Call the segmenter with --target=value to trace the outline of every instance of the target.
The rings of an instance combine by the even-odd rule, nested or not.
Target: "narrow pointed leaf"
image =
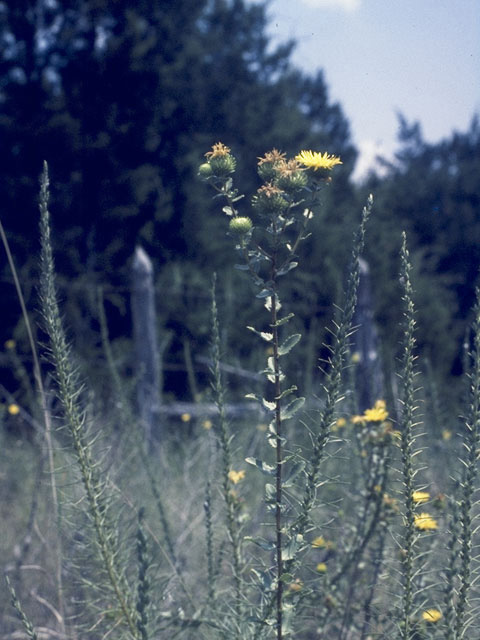
[[[286,406],[281,412],[281,419],[284,420],[289,419],[304,405],[305,401],[305,397],[300,397],[295,399]]]
[[[298,334],[293,334],[288,337],[280,346],[277,353],[281,356],[287,354],[300,340],[302,336]]]

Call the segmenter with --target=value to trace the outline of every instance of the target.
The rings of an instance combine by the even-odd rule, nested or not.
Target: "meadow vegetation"
[[[300,149],[292,158],[274,148],[260,157],[256,167],[262,185],[247,199],[236,187],[237,160],[225,144],[218,142],[207,152],[198,172],[204,187],[212,190],[224,241],[237,255],[237,271],[250,282],[249,327],[236,327],[235,296],[228,303],[219,297],[219,284],[228,274],[218,273],[205,291],[201,318],[208,317],[210,349],[210,390],[202,393],[216,404],[215,414],[183,415],[147,439],[135,401],[135,380],[123,367],[109,339],[106,314],[98,313],[97,358],[90,364],[65,328],[52,247],[47,164],[42,174],[40,197],[40,334],[35,337],[30,310],[24,309],[25,326],[30,330],[30,358],[20,356],[12,339],[4,348],[23,394],[8,398],[2,409],[2,535],[0,555],[7,579],[1,589],[1,638],[96,640],[107,638],[139,640],[174,638],[217,640],[398,638],[404,640],[478,638],[477,465],[480,442],[480,303],[478,296],[463,356],[465,374],[454,408],[445,407],[430,366],[417,359],[415,285],[406,232],[398,237],[397,282],[401,295],[397,349],[385,381],[384,394],[367,407],[359,405],[354,373],[362,364],[353,348],[356,308],[364,241],[375,221],[375,200],[370,194],[358,215],[344,290],[334,311],[323,347],[314,350],[318,374],[312,380],[296,353],[307,337],[296,315],[295,273],[306,270],[303,254],[312,234],[323,230],[322,203],[329,198],[341,157]],[[261,373],[261,381],[232,388],[225,380],[223,362],[241,360],[235,342],[224,335],[244,331]],[[227,407],[232,395],[258,403],[256,414],[231,418]],[[223,309],[231,309],[226,327]]]

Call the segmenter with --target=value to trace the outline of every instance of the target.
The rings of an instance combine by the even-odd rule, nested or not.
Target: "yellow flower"
[[[412,495],[412,498],[415,504],[422,504],[426,502],[430,499],[430,493],[425,491],[414,491]]]
[[[356,415],[351,417],[351,422],[354,424],[364,424],[366,420],[365,420],[364,416]]]
[[[186,423],[190,421],[191,419],[191,415],[188,413],[182,413],[180,417],[181,421]]]
[[[327,572],[327,567],[326,563],[322,562],[321,562],[316,565],[316,570],[321,573],[323,573]]]
[[[442,432],[442,438],[445,442],[446,441],[450,440],[452,436],[452,432],[448,429],[444,429]]]
[[[437,622],[443,617],[441,612],[437,609],[432,608],[425,610],[422,614],[422,619],[428,622],[436,623]]]
[[[414,519],[414,525],[417,529],[425,531],[434,530],[438,529],[438,524],[436,520],[427,513],[421,513],[416,515]]]
[[[346,426],[346,419],[343,417],[339,417],[334,425],[338,428],[342,428]]]
[[[389,414],[386,410],[386,404],[384,400],[377,400],[373,408],[369,409],[365,411],[363,416],[366,421],[373,422],[380,422],[385,421]]]
[[[211,429],[213,425],[211,420],[207,419],[206,419],[202,422],[202,426],[205,430],[209,430]]]
[[[236,484],[240,482],[245,476],[245,470],[236,471],[234,470],[230,470],[228,474],[228,477],[230,481],[234,484]]]
[[[323,548],[327,546],[327,543],[323,536],[317,536],[312,542],[312,547],[315,548]]]
[[[17,404],[13,403],[9,404],[7,409],[9,414],[13,416],[18,415],[20,412],[20,408]]]
[[[306,167],[314,169],[315,171],[319,169],[330,170],[335,166],[339,164],[343,164],[338,157],[330,155],[326,152],[322,154],[322,153],[304,150],[302,150],[294,159]]]
[[[16,345],[16,341],[12,339],[8,339],[10,340],[5,341],[4,346],[7,350],[11,350],[15,349]]]
[[[361,360],[361,355],[358,351],[351,353],[351,362],[354,364],[358,364]]]
[[[221,157],[226,156],[230,153],[231,149],[222,143],[218,142],[212,146],[212,150],[204,154],[207,158],[211,159],[217,157]]]

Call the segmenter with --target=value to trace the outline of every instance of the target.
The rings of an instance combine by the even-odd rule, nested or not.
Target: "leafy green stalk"
[[[331,426],[334,420],[336,407],[342,396],[342,374],[349,347],[349,338],[352,332],[352,324],[357,298],[357,293],[359,282],[359,261],[364,245],[366,226],[373,204],[373,198],[370,194],[366,205],[363,209],[361,223],[355,238],[352,253],[351,268],[347,286],[345,305],[342,311],[339,322],[336,326],[333,336],[334,340],[328,362],[329,368],[324,386],[325,398],[325,405],[319,417],[317,428],[318,434],[314,442],[314,446],[307,473],[307,479],[304,491],[304,495],[299,515],[294,526],[298,533],[303,534],[308,524],[310,513],[315,503],[316,490],[323,451],[329,435]]]
[[[474,347],[471,355],[472,367],[469,377],[470,381],[470,401],[469,412],[466,424],[466,433],[464,445],[467,453],[465,461],[465,471],[462,486],[460,509],[460,585],[456,609],[455,638],[459,639],[464,636],[465,622],[465,616],[468,603],[468,596],[472,582],[471,578],[473,523],[472,509],[474,505],[472,500],[475,489],[478,472],[477,467],[480,450],[480,289],[477,288],[473,332]]]
[[[400,622],[401,639],[406,640],[412,638],[411,618],[413,611],[413,604],[414,550],[416,539],[413,492],[414,488],[413,450],[414,438],[413,434],[415,406],[415,389],[414,385],[415,373],[414,365],[415,329],[415,311],[412,297],[413,293],[410,276],[411,270],[405,232],[402,236],[401,261],[401,281],[403,288],[405,327],[403,342],[403,364],[401,376],[403,387],[401,427],[401,445],[403,478],[405,505],[405,520],[404,547],[402,551],[403,589],[402,616]]]
[[[233,564],[233,577],[236,595],[236,614],[240,618],[242,593],[241,584],[241,560],[240,539],[235,510],[235,498],[231,490],[231,484],[229,476],[232,466],[232,457],[225,403],[225,393],[220,366],[220,337],[215,290],[216,279],[214,275],[212,286],[212,303],[211,307],[212,319],[212,374],[213,378],[212,383],[215,401],[219,413],[217,430],[222,454],[222,491],[226,506],[227,528],[232,550]]]
[[[80,405],[79,398],[82,388],[78,382],[76,372],[72,364],[70,351],[63,326],[57,299],[53,256],[50,237],[49,214],[48,208],[49,192],[48,166],[45,162],[41,183],[40,211],[41,251],[41,301],[45,327],[50,340],[50,353],[54,366],[59,398],[62,404],[67,428],[70,434],[88,503],[88,510],[93,522],[96,539],[106,574],[125,623],[133,638],[138,639],[138,632],[135,615],[126,583],[121,571],[117,564],[117,555],[113,543],[113,537],[108,520],[104,488],[99,478],[98,467],[93,461],[91,447],[85,435],[85,413]]]

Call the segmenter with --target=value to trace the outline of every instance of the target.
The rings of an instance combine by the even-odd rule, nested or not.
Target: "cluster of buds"
[[[258,159],[258,173],[264,184],[257,191],[252,200],[252,207],[259,214],[271,219],[279,216],[277,229],[285,229],[294,219],[289,217],[291,210],[303,201],[303,194],[307,195],[318,190],[320,184],[328,181],[327,177],[334,166],[342,163],[338,157],[311,151],[301,151],[295,158],[287,159],[285,153],[274,149]],[[240,216],[233,204],[241,198],[232,187],[231,174],[235,171],[236,161],[229,147],[218,141],[205,155],[206,161],[200,165],[198,172],[200,177],[211,184],[217,191],[227,199],[228,206],[223,207],[224,213],[231,217],[229,228],[230,233],[240,240],[240,246],[244,247],[253,230],[252,220],[246,216]]]
[[[206,153],[207,162],[200,165],[199,170],[199,175],[203,178],[207,179],[211,177],[222,178],[227,176],[235,171],[236,165],[236,161],[230,152],[230,148],[220,142],[213,145],[212,150]]]

